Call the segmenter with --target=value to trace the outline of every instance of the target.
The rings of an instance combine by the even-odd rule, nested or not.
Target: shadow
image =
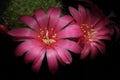
[[[9,2],[10,4],[11,0],[0,0],[0,17],[7,8],[8,6],[9,8]]]

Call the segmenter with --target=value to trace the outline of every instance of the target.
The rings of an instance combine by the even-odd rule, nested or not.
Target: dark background
[[[79,56],[73,54],[73,61],[71,65],[62,66],[60,65],[57,73],[54,75],[51,74],[48,69],[46,59],[43,62],[43,64],[39,73],[34,73],[31,69],[31,64],[25,64],[23,60],[23,57],[15,57],[14,52],[15,47],[19,44],[14,42],[13,42],[11,38],[8,36],[4,34],[0,33],[0,80],[25,80],[23,79],[32,80],[69,80],[67,79],[76,80],[100,80],[104,79],[109,80],[109,79],[116,80],[120,80],[119,75],[120,77],[120,43],[119,39],[117,40],[115,40],[115,35],[112,36],[112,40],[110,41],[106,41],[106,55],[104,56],[103,57],[100,53],[93,61],[89,61],[88,57],[84,60],[79,60]],[[97,4],[99,8],[101,8],[107,17],[112,11],[115,15],[109,19],[113,21],[117,24],[119,25],[120,17],[120,6],[118,1],[112,0],[93,0],[95,4]],[[8,4],[10,0],[0,0],[0,17],[2,14],[9,5],[10,4]],[[69,5],[74,4],[71,2],[69,2],[65,0]],[[2,19],[1,21],[0,19],[0,23],[3,23]],[[115,26],[118,27],[119,29],[119,26]]]

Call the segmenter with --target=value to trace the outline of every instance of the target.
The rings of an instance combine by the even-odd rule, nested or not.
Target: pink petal
[[[104,42],[100,40],[95,39],[94,42],[95,42],[103,46],[105,46]]]
[[[94,42],[93,45],[97,47],[102,54],[105,53],[105,44],[101,41],[98,40]]]
[[[98,31],[99,30],[100,30],[106,26],[106,25],[110,23],[109,22],[106,18],[105,20],[101,20],[101,22],[100,22],[96,25],[94,29]]]
[[[80,56],[80,59],[84,59],[85,58],[89,55],[90,51],[90,45],[89,44],[85,44]]]
[[[59,64],[65,65],[65,63],[58,54],[57,52],[56,56],[57,60],[61,63]]]
[[[100,39],[107,40],[111,40],[110,36],[100,35],[98,35],[94,38],[99,40]]]
[[[56,50],[55,50],[51,48],[49,50],[48,48],[46,53],[48,64],[50,70],[53,74],[57,71],[58,67],[57,59],[56,58],[56,54],[57,54]]]
[[[99,14],[99,12],[95,12],[94,10],[94,12],[87,10],[87,15],[89,19],[87,20],[89,20],[88,23],[88,24],[94,26],[92,27],[96,27],[99,22],[100,24],[100,22],[102,19],[102,15]]]
[[[50,15],[51,15],[56,8],[52,7],[49,7],[47,14]]]
[[[39,10],[35,10],[34,15],[34,16],[36,19],[41,28],[44,28],[48,26],[48,17],[42,9],[37,9]]]
[[[26,53],[25,58],[25,62],[28,63],[32,62],[40,53],[43,47],[39,46],[37,48],[37,46],[33,48]]]
[[[118,40],[119,40],[120,32],[120,28],[118,26],[120,25],[115,24],[111,24],[111,35],[115,35],[115,41]]]
[[[33,63],[32,68],[33,71],[38,72],[40,70],[42,63],[43,60],[45,55],[45,50],[43,50],[45,49],[41,50],[40,54],[39,54]]]
[[[80,20],[81,16],[80,18],[80,13],[74,8],[73,7],[69,7],[69,10],[71,14],[76,21],[77,23],[81,23],[81,18]]]
[[[111,35],[111,33],[110,29],[104,28],[102,29],[97,31],[97,35]]]
[[[31,28],[38,32],[39,28],[39,26],[37,22],[33,17],[25,15],[26,16],[21,16],[19,19]]]
[[[0,32],[5,33],[9,32],[8,31],[7,27],[4,25],[0,24]]]
[[[71,16],[67,15],[64,16],[60,18],[59,19],[56,26],[56,31],[59,31],[71,22],[73,21],[73,18]]]
[[[93,60],[97,55],[98,51],[96,47],[92,42],[91,44],[91,54],[90,59]]]
[[[94,26],[92,27],[96,27],[96,26],[102,19],[102,22],[104,18],[105,18],[102,12],[97,6],[92,3],[90,4],[90,8],[91,6],[90,10],[86,10],[87,12],[87,14],[89,18],[89,23],[90,23]],[[93,9],[93,7],[94,7],[94,8]]]
[[[101,22],[101,18],[97,16],[95,18],[95,16],[91,18],[90,19],[89,25],[90,24],[92,24],[93,27],[96,27],[99,22],[100,20]]]
[[[61,11],[61,9],[59,8],[49,8],[48,12],[49,20],[49,28],[54,27],[55,27],[57,21],[58,21]]]
[[[86,11],[84,7],[80,5],[78,5],[78,9],[80,14],[80,17],[79,24],[83,23],[87,18],[87,16]]]
[[[14,37],[18,37],[27,38],[35,38],[39,35],[37,33],[27,28],[17,28],[19,29],[14,29],[8,32],[8,34]]]
[[[66,40],[59,40],[55,45],[60,47],[63,48],[64,48],[71,51],[76,53],[80,53],[81,48],[80,47],[76,42],[70,40],[64,39]],[[64,45],[64,46],[63,47],[63,45]]]
[[[16,48],[16,53],[15,51],[16,55],[16,56],[20,56],[24,54],[26,52],[30,50],[35,47],[42,45],[41,44],[35,40],[26,40],[26,41],[22,43]]]
[[[65,49],[59,47],[55,47],[55,49],[57,52],[60,59],[59,60],[61,59],[62,61],[59,62],[64,62],[66,64],[70,64],[72,61],[72,57],[70,53]]]
[[[59,32],[58,31],[57,37],[58,39],[65,38],[73,38],[77,37],[75,38],[82,36],[83,34],[83,33],[80,28],[79,26],[74,24],[75,25],[70,25],[65,28]]]

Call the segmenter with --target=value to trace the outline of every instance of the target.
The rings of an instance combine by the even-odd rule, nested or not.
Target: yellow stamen
[[[52,43],[57,42],[53,39],[42,39],[42,40],[45,44],[50,45]]]
[[[93,30],[93,25],[83,24],[80,26],[84,34],[83,37],[84,38],[88,39],[88,41],[93,41],[93,37],[96,33],[94,29]]]
[[[52,43],[57,42],[55,40],[56,36],[55,32],[53,35],[50,35],[48,29],[46,28],[43,30],[40,29],[40,36],[39,34],[38,38],[42,39],[43,43],[47,45],[51,45]],[[51,28],[50,31],[53,32],[53,28]]]

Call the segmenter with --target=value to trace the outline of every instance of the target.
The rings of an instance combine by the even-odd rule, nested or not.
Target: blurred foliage
[[[6,11],[3,13],[2,18],[4,22],[9,28],[22,27],[23,25],[23,23],[18,20],[19,16],[22,15],[31,15],[32,16],[35,9],[43,8],[46,12],[48,8],[51,7],[60,7],[60,3],[56,2],[56,0],[11,0],[11,2],[10,2],[8,7]]]

